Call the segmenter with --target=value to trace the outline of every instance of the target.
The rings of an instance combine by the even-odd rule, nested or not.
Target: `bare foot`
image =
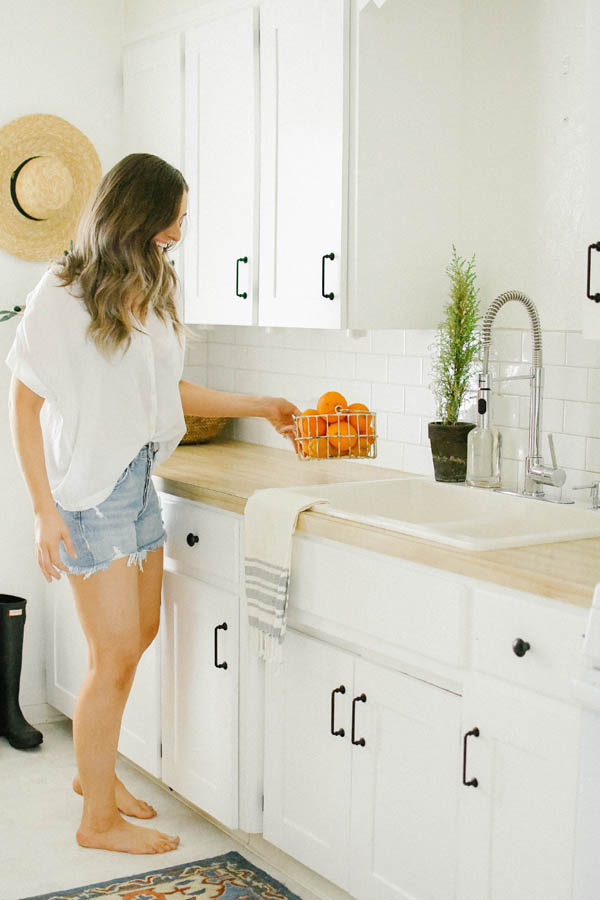
[[[134,797],[115,774],[115,797],[117,806],[119,810],[126,815],[146,819],[151,818],[157,815],[156,811],[152,806],[145,802]],[[82,796],[82,789],[80,779],[77,774],[72,781],[73,790],[78,794]]]
[[[78,844],[83,847],[94,848],[136,854],[151,854],[167,852],[176,849],[179,843],[179,837],[171,836],[153,829],[133,824],[117,816],[108,828],[100,830],[81,824],[76,836]]]

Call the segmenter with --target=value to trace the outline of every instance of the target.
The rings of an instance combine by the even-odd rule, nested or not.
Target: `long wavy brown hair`
[[[163,250],[157,247],[153,238],[175,221],[188,186],[181,172],[160,158],[150,154],[137,153],[126,156],[104,175],[88,208],[80,221],[76,242],[71,250],[53,263],[53,269],[64,285],[73,285],[92,317],[86,333],[106,357],[111,356],[119,347],[130,348],[132,330],[139,330],[131,318],[132,310],[143,321],[149,309],[153,309],[165,324],[171,321],[180,342],[185,334],[193,337],[193,333],[179,318],[175,300],[180,286],[173,266]]]

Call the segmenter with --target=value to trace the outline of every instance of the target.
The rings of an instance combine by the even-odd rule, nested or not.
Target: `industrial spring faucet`
[[[549,440],[552,459],[552,466],[545,465],[540,451],[542,390],[543,382],[542,353],[542,338],[539,316],[535,305],[529,297],[518,291],[507,291],[496,298],[490,305],[484,317],[481,334],[482,360],[482,379],[489,385],[489,354],[491,342],[491,328],[497,313],[504,304],[510,301],[517,301],[524,305],[529,315],[532,335],[532,356],[530,374],[505,377],[498,382],[524,379],[530,381],[529,435],[528,452],[525,462],[525,480],[522,495],[539,499],[544,499],[544,492],[541,485],[550,485],[561,488],[566,479],[566,472],[557,466],[552,438],[549,434]]]

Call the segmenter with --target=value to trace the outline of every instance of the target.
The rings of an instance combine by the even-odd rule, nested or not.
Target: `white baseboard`
[[[22,713],[29,724],[34,725],[41,725],[66,720],[67,717],[50,705],[45,702],[40,704],[33,704],[21,706]]]

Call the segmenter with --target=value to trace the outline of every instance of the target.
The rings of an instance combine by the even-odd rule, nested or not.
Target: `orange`
[[[317,410],[312,408],[308,408],[302,413],[302,417],[298,419],[298,430],[300,435],[306,437],[314,437],[326,434],[327,427],[327,422],[321,417],[320,417]],[[306,416],[311,418],[304,418]]]
[[[326,437],[313,437],[310,441],[302,443],[308,443],[308,455],[313,458],[327,458],[330,454],[329,452],[328,441]]]
[[[359,436],[367,435],[367,428],[372,424],[372,419],[370,415],[358,415],[357,412],[371,413],[368,407],[361,403],[353,403],[349,405],[348,410],[352,410],[356,413],[353,415],[348,414],[347,419],[350,424],[354,426]]]
[[[329,426],[327,434],[332,448],[334,451],[334,455],[340,455],[350,450],[357,443],[357,436],[356,429],[346,421],[336,422]]]
[[[369,423],[367,426],[366,433],[358,437],[358,443],[357,448],[359,456],[369,456],[369,449],[374,442],[375,438],[373,426]]]
[[[337,423],[338,419],[338,415],[335,411],[337,406],[346,409],[347,403],[346,398],[338,392],[330,391],[323,394],[319,399],[317,405],[317,412],[326,419],[329,424]],[[345,419],[345,415],[341,418]]]

